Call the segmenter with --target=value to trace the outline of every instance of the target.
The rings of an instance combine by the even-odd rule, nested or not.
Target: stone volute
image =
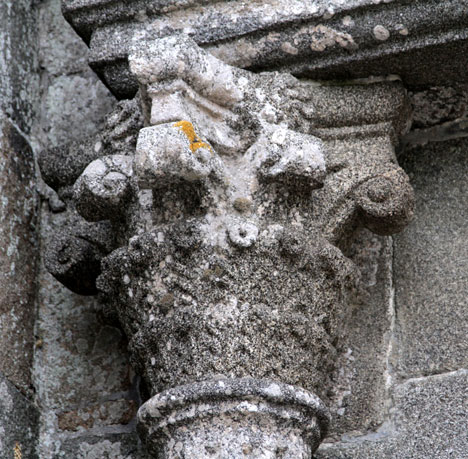
[[[48,269],[76,292],[91,294],[99,291],[119,320],[128,337],[133,363],[145,380],[151,395],[138,412],[139,431],[153,457],[170,458],[246,457],[257,458],[310,458],[325,435],[328,425],[326,402],[347,316],[345,294],[356,278],[355,266],[342,253],[357,226],[364,226],[379,234],[391,234],[402,229],[412,217],[413,195],[408,179],[396,162],[393,146],[406,126],[409,111],[403,87],[397,82],[345,85],[321,85],[282,73],[253,73],[227,64],[205,51],[183,32],[162,37],[143,28],[135,34],[129,53],[129,68],[140,89],[135,100],[122,102],[99,137],[44,154],[40,161],[43,177],[66,200],[72,222],[49,248]]]

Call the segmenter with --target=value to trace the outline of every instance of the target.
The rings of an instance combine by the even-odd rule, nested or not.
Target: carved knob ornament
[[[101,254],[97,287],[117,314],[128,337],[134,366],[146,381],[152,396],[139,411],[139,429],[154,457],[259,457],[309,458],[327,433],[328,417],[325,403],[342,338],[346,310],[345,291],[355,281],[355,266],[340,252],[360,224],[381,235],[400,231],[412,217],[413,195],[407,176],[397,165],[392,145],[405,126],[408,110],[404,91],[396,82],[356,86],[323,86],[278,73],[253,73],[227,65],[200,48],[184,34],[154,39],[150,31],[136,36],[129,57],[130,70],[140,84],[141,120],[136,102],[124,103],[117,122],[89,144],[95,153],[61,189],[72,207],[89,222],[107,221],[114,245]],[[54,159],[41,161],[46,178]],[[129,141],[118,144],[125,136],[115,130],[120,123]],[[379,98],[379,107],[368,102]]]

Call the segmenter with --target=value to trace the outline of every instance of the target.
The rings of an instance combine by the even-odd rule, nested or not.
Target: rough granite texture
[[[55,453],[51,456],[45,456],[54,459],[145,459],[146,455],[140,453],[139,441],[137,437],[136,433],[121,432],[117,433],[108,433],[96,432],[98,433],[65,438],[62,442],[60,451]]]
[[[33,356],[34,337],[33,333],[34,323],[36,276],[36,268],[38,256],[38,246],[36,237],[37,221],[37,199],[35,193],[35,175],[33,154],[29,143],[17,129],[4,115],[0,113],[0,371],[25,394],[32,396],[31,375],[31,368]]]
[[[269,2],[267,12],[231,22],[232,15],[263,7],[258,1],[237,10],[240,2],[230,1],[228,7],[206,0],[198,11],[190,0],[172,2],[67,0],[65,12],[86,39],[92,38],[91,64],[120,96],[136,92],[135,78],[128,72],[125,44],[133,27],[154,19],[154,5],[168,8],[155,24],[158,28],[170,16],[176,25],[197,12],[201,22],[189,21],[189,33],[220,56],[244,65],[270,66],[268,59],[286,63],[282,68],[322,78],[398,73],[415,89],[409,94],[414,110],[413,132],[403,141],[408,147],[401,159],[417,190],[416,223],[397,238],[393,255],[389,238],[361,230],[340,247],[360,270],[359,282],[346,294],[347,314],[326,399],[332,416],[329,436],[316,457],[357,459],[462,458],[466,456],[467,395],[466,364],[466,250],[463,244],[466,207],[466,139],[417,147],[413,144],[468,134],[466,84],[466,64],[466,7],[461,1],[397,1]],[[34,276],[35,245],[30,236],[38,226],[31,210],[34,204],[30,145],[48,161],[46,178],[61,195],[42,184],[42,244],[55,261],[44,260],[56,275],[85,279],[94,294],[97,271],[89,270],[90,263],[65,255],[84,251],[62,250],[70,240],[92,248],[90,258],[95,265],[113,246],[114,234],[121,245],[128,228],[116,224],[117,232],[99,231],[73,210],[71,187],[91,161],[110,154],[133,155],[142,119],[132,102],[121,105],[112,115],[105,115],[114,104],[113,98],[85,66],[89,51],[61,17],[59,0],[3,0],[0,5],[0,104],[8,139],[3,134],[0,164],[8,173],[1,173],[0,251],[2,312],[0,358],[0,456],[7,458],[135,459],[143,457],[136,433],[134,415],[139,402],[138,380],[129,368],[125,337],[114,320],[116,309],[95,299],[70,293],[41,268],[39,283],[39,316],[35,333],[31,331],[33,283],[25,280]],[[315,87],[314,111],[298,109],[296,127],[314,120],[318,128],[307,134],[319,139],[313,164],[319,165],[322,151],[387,150],[381,139],[389,133],[388,127],[379,126],[375,141],[363,141],[351,128],[341,129],[343,138],[337,140],[329,125],[343,126],[350,117],[363,124],[384,121],[393,106],[383,90],[366,99],[364,86],[360,94],[337,86],[331,103],[328,90]],[[94,196],[87,217],[97,219],[114,207],[113,196],[128,199],[125,174],[112,169]],[[260,22],[276,21],[279,14],[289,19],[292,9],[297,18],[309,7],[311,15],[298,42],[286,38],[297,31],[297,21],[252,33]],[[273,179],[288,187],[288,173],[298,174],[293,158],[263,171],[265,183]],[[241,195],[233,199],[231,212],[250,219],[255,203]],[[250,221],[227,235],[227,243],[251,244],[241,231],[259,237]],[[30,394],[30,362],[33,343],[36,349],[33,380],[41,413],[19,390]],[[220,33],[236,33],[247,31],[237,52],[228,36],[221,46],[208,44]],[[20,308],[22,328],[11,324],[20,317],[11,306],[11,294],[21,288],[28,307]],[[236,434],[228,448],[241,444],[243,456],[262,457],[258,444],[240,443]],[[224,289],[222,272],[207,267],[207,279],[218,289]],[[218,152],[219,146],[200,122],[195,131]],[[375,100],[380,100],[380,117],[363,119],[361,113],[371,113]],[[249,409],[272,410],[258,403],[238,405],[243,417]],[[183,251],[194,235],[170,241]],[[323,181],[319,166],[307,176],[310,183]],[[89,192],[101,172],[98,166],[84,186]],[[55,249],[50,242],[59,227],[65,228]],[[275,452],[280,458],[296,443],[290,442]],[[153,116],[164,117],[169,112],[162,104]],[[215,458],[218,451],[210,448],[208,435],[206,455]],[[141,193],[143,207],[152,202],[148,194]],[[303,53],[314,57],[297,67]],[[263,115],[271,119],[276,114],[268,106]],[[184,437],[189,446],[203,437]],[[195,149],[198,158],[208,157],[203,148]],[[35,103],[40,79],[41,104]],[[391,16],[393,8],[399,8],[398,20]],[[163,307],[170,307],[172,299],[166,296]],[[152,94],[143,99],[148,110]],[[106,52],[112,59],[101,65]],[[40,429],[38,451],[33,450]],[[31,175],[29,183],[17,179]],[[18,241],[16,254],[9,248]],[[232,422],[232,413],[221,421]],[[119,165],[105,158],[103,164]],[[152,113],[144,113],[148,125]],[[392,275],[392,256],[397,263]],[[288,143],[298,139],[287,134]],[[429,83],[438,87],[418,88]],[[82,283],[74,288],[85,292]],[[174,453],[182,451],[175,443]]]
[[[0,3],[0,248],[0,457],[10,458],[17,457],[36,459],[35,451],[38,429],[38,412],[33,402],[34,390],[31,378],[31,368],[33,359],[36,277],[38,254],[37,232],[38,226],[35,163],[29,133],[32,126],[37,100],[38,79],[37,68],[36,12],[30,0],[5,0]]]
[[[387,419],[392,379],[388,369],[388,352],[391,346],[394,309],[392,298],[392,268],[393,254],[391,237],[377,236],[364,228],[357,232],[353,243],[346,253],[360,270],[360,278],[356,287],[347,298],[349,317],[346,323],[346,342],[340,355],[337,373],[334,377],[334,384],[330,399],[330,407],[332,418],[328,440],[338,440],[343,436],[360,436],[376,430]]]
[[[409,93],[414,110],[413,123],[412,128],[417,129],[426,128],[440,124],[468,117],[468,85],[463,84],[448,86],[436,86],[425,90]]]
[[[112,108],[114,101],[107,91],[91,72],[87,71],[80,74],[62,75],[54,77],[47,88],[42,115],[44,121],[42,125],[47,134],[49,148],[77,139],[77,131],[68,127],[73,126],[79,126],[80,135],[94,133],[99,125],[102,117],[106,113]],[[99,110],[92,108],[99,102]]]
[[[377,432],[364,437],[345,441],[340,444],[324,444],[314,456],[315,459],[423,459],[427,458],[456,459],[467,457],[467,445],[466,426],[468,422],[468,370],[459,370],[454,372],[423,378],[410,379],[394,388],[392,416]]]
[[[38,280],[38,315],[35,333],[36,348],[34,367],[34,383],[37,393],[37,402],[41,410],[38,454],[41,459],[140,459],[139,441],[135,433],[135,415],[139,404],[138,379],[130,368],[126,349],[127,343],[122,331],[102,313],[103,308],[97,299],[73,294],[62,286],[47,273],[42,262]],[[60,13],[60,1],[54,0],[41,2],[38,9],[41,76],[41,103],[37,121],[33,129],[33,142],[38,152],[54,148],[60,153],[60,145],[68,141],[76,141],[77,148],[85,137],[95,134],[102,125],[100,121],[116,101],[88,68],[85,61],[86,47],[66,23]],[[50,239],[56,227],[62,225],[71,210],[66,208],[66,197],[61,200],[54,191],[42,183],[40,189],[42,200],[41,240],[44,247],[51,247]],[[89,227],[74,225],[67,235],[97,236]],[[63,251],[60,256],[65,260],[67,252]]]
[[[468,367],[468,321],[466,287],[468,283],[468,248],[467,243],[468,197],[466,187],[468,168],[468,141],[464,139],[445,141],[412,148],[401,157],[402,165],[410,176],[417,195],[415,220],[409,229],[395,238],[395,273],[397,334],[399,343],[395,366],[401,376],[406,378],[446,372]]]
[[[1,372],[0,375],[0,457],[7,459],[13,458],[16,459],[41,459],[36,452],[36,445],[39,427],[38,424],[39,416],[39,412],[36,406],[29,400],[12,384],[8,380]]]
[[[411,147],[400,156],[400,162],[410,176],[416,195],[415,219],[409,227],[394,238],[395,322],[388,362],[388,373],[391,383],[388,411],[381,426],[376,431],[356,437],[352,432],[342,436],[341,443],[322,445],[315,458],[370,458],[464,458],[468,449],[466,430],[468,423],[468,383],[466,367],[468,324],[466,304],[466,211],[467,207],[466,176],[468,142],[466,138]]]
[[[4,112],[21,131],[29,133],[33,125],[37,103],[37,97],[39,82],[37,51],[37,18],[34,0],[1,0],[0,6],[0,111]]]
[[[327,409],[317,397],[301,388],[266,380],[217,378],[217,379],[174,388],[153,397],[139,409],[139,432],[146,441],[151,456],[164,458],[203,457],[218,457],[235,458],[248,457],[262,459],[281,457],[285,459],[308,459],[321,441],[328,427]]]

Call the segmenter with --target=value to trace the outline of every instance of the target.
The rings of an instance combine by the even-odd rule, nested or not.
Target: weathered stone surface
[[[42,412],[39,453],[41,459],[78,457],[86,459],[93,449],[90,445],[103,441],[104,445],[96,446],[96,457],[119,457],[118,434],[105,443],[106,429],[120,429],[120,423],[130,425],[127,430],[131,430],[132,421],[130,417],[137,399],[134,376],[129,366],[129,360],[126,350],[127,342],[121,331],[103,317],[102,306],[95,298],[76,295],[63,287],[42,268],[39,277],[38,318],[36,328],[37,339],[34,367],[34,382]],[[45,244],[52,231],[66,216],[62,213],[55,214],[47,212],[47,203],[43,202],[42,235]],[[83,436],[87,433],[94,439],[69,438],[62,432],[76,432]],[[124,453],[122,448],[122,457],[127,459],[130,453]],[[79,449],[82,441],[84,450]]]
[[[456,120],[460,118],[464,118],[468,117],[468,85],[455,85],[451,86],[444,86],[434,87],[421,91],[409,93],[414,110],[413,123],[412,128],[416,129],[421,128],[425,128],[439,124]]]
[[[103,117],[113,107],[114,99],[98,79],[89,71],[84,74],[62,75],[55,77],[49,86],[43,102],[44,106],[42,113],[44,135],[46,136],[48,148],[61,145],[67,142],[96,133]],[[74,129],[69,128],[74,125]]]
[[[35,0],[2,0],[0,6],[0,111],[5,112],[12,121],[24,132],[28,133],[33,124],[39,85],[39,81],[37,63],[37,33],[36,10],[34,6]]]
[[[167,7],[166,16],[159,16],[157,26],[170,16],[176,26],[178,21],[194,37],[203,36],[205,41],[201,44],[230,59],[255,60],[259,70],[263,65],[273,65],[321,78],[363,76],[373,74],[400,73],[407,84],[421,85],[438,83],[465,78],[465,61],[458,57],[466,55],[466,12],[459,1],[369,2],[365,0],[352,2],[268,2],[268,11],[246,21],[241,17],[235,21],[231,18],[240,2],[224,2],[225,13],[213,2],[194,2],[188,1],[174,2],[74,0],[65,3],[77,26],[89,39],[95,28],[91,43],[94,66],[120,96],[132,94],[136,87],[134,78],[129,75],[124,44],[131,35],[133,24],[139,25],[155,20],[154,7]],[[337,349],[338,374],[330,385],[338,385],[337,390],[326,394],[324,398],[330,398],[334,419],[335,438],[345,433],[344,443],[328,447],[321,454],[331,458],[390,458],[462,457],[467,446],[463,444],[464,432],[456,429],[466,424],[466,419],[458,415],[455,401],[465,389],[467,384],[446,383],[445,377],[411,381],[396,388],[392,420],[385,422],[392,402],[389,384],[399,377],[407,375],[419,375],[419,368],[429,366],[423,361],[431,358],[437,348],[427,345],[427,340],[417,341],[422,328],[416,322],[405,318],[414,318],[413,311],[404,311],[405,326],[410,335],[396,343],[408,345],[398,356],[403,356],[404,366],[399,366],[391,351],[396,341],[391,333],[394,327],[389,259],[392,255],[387,240],[364,233],[350,249],[348,233],[338,234],[337,239],[342,238],[343,251],[364,271],[361,286],[356,295],[347,299],[350,310],[342,333],[349,335]],[[102,384],[86,376],[83,386],[77,385],[75,401],[82,391],[92,402],[78,405],[61,397],[43,417],[42,458],[63,457],[127,457],[135,454],[122,445],[123,433],[106,436],[110,425],[117,432],[122,432],[114,422],[121,422],[127,400],[118,399],[119,395],[106,393],[112,400],[93,399],[85,382],[100,388]],[[392,103],[385,96],[386,89],[367,97],[369,87],[363,87],[361,96],[357,96],[357,87],[350,92],[338,87],[334,93],[317,89],[313,107],[324,116],[321,121],[306,111],[297,113],[297,120],[308,118],[319,124],[310,135],[322,139],[318,151],[324,157],[326,168],[338,166],[328,160],[328,151],[332,150],[337,157],[354,150],[363,158],[368,150],[383,158],[387,155],[389,130],[379,127],[371,141],[362,130],[346,127],[346,120],[354,119],[356,124],[379,123],[388,120],[383,107],[389,107],[388,113],[393,111]],[[80,139],[81,132],[91,135],[98,127],[97,118],[87,117],[94,109],[104,114],[97,102],[78,104],[82,113],[77,116],[68,109],[70,120],[77,119],[81,124],[70,129],[66,119],[59,119],[60,129],[52,130],[50,139],[56,145],[69,140],[78,140],[73,148],[61,147],[61,154],[49,155],[54,186],[68,205],[71,194],[69,189],[89,163],[107,154],[130,154],[122,147],[102,148],[102,137],[91,137],[88,144]],[[142,272],[140,240],[134,239],[129,243],[129,236],[154,225],[155,213],[152,208],[160,199],[167,214],[179,217],[202,201],[197,199],[206,191],[195,187],[181,188],[188,198],[183,205],[170,206],[180,194],[180,190],[161,196],[157,181],[144,179],[154,190],[144,191],[139,196],[141,214],[137,218],[129,217],[135,210],[125,198],[120,205],[114,205],[114,228],[119,244],[130,245],[138,262],[122,268],[121,276],[122,292],[126,295],[135,294],[133,273]],[[47,71],[55,76],[61,73],[59,61],[63,59],[65,72],[80,72],[84,51],[61,25],[53,26],[57,19],[57,1],[43,2],[42,22],[51,22],[40,31],[44,48],[41,59]],[[466,114],[465,90],[460,86],[427,90],[411,95],[416,109],[415,127],[422,128],[457,119]],[[263,236],[252,216],[257,210],[257,202],[243,195],[232,200],[232,207],[237,217],[224,236],[228,245],[235,244],[241,253],[256,247]],[[48,324],[47,343],[53,342],[55,336],[51,332],[58,322],[58,331],[63,330],[68,341],[70,333],[65,323],[78,323],[79,311],[72,306],[76,301],[84,307],[101,308],[98,304],[71,295],[47,277],[44,286],[52,285],[56,292],[50,301],[51,309],[40,310]],[[286,161],[269,164],[261,170],[264,183],[278,181],[278,195],[290,193],[291,178],[297,172],[297,158],[292,153]],[[96,89],[92,84],[88,85],[76,80],[75,76],[60,80],[47,77],[42,79],[45,85],[52,83],[58,90],[48,95],[44,105],[53,117],[61,110],[60,104],[50,103],[55,94],[62,93],[65,99],[70,95],[66,87],[78,82],[82,89],[83,100]],[[442,357],[430,371],[453,369],[466,360],[459,358],[464,347],[455,347],[455,356],[450,356],[448,341],[463,340],[463,328],[456,325],[454,337],[443,336]],[[191,283],[197,260],[183,271],[171,258],[162,260],[150,275],[161,272],[174,276],[184,290]],[[167,245],[187,254],[179,258],[183,261],[198,235],[191,224],[173,228],[175,234]],[[59,346],[51,345],[46,365],[53,367],[65,362],[71,367],[83,365],[88,375],[88,363],[85,358],[65,360]],[[289,39],[297,30],[300,12],[312,5],[318,7],[318,13],[302,21],[309,32],[297,43]],[[203,273],[213,289],[225,289],[225,273],[216,266],[208,266]],[[89,206],[87,217],[91,220],[111,216],[113,212],[101,214],[107,199],[104,192],[93,195],[99,202]],[[148,301],[157,301],[157,309],[170,314],[179,297],[169,293],[159,298],[147,297]],[[289,23],[274,30],[267,27],[254,32],[258,24],[277,20],[275,7],[280,5]],[[285,252],[297,257],[303,247],[296,233],[284,236]],[[85,317],[83,326],[77,327],[87,343],[87,321],[92,322],[91,330],[96,332],[95,321],[102,325],[99,312]],[[209,130],[195,122],[195,131],[219,153]],[[450,180],[446,189],[436,192],[443,206],[452,186],[460,188],[460,179]],[[187,160],[208,158],[207,152],[200,148],[192,152],[190,142],[186,156]],[[305,184],[323,185],[324,178],[312,168]],[[361,219],[366,218],[368,226],[372,226],[372,209],[362,201]],[[448,275],[444,266],[451,265],[450,256],[442,257],[436,275]],[[378,200],[385,196],[380,187],[364,190],[366,195]],[[374,113],[371,106],[377,102],[383,110],[373,119],[362,119],[362,113]],[[128,145],[124,128],[114,137],[115,144]],[[175,105],[165,110],[161,102],[153,115],[161,117],[171,112]],[[176,167],[169,168],[171,177],[187,178],[186,169],[183,173]],[[265,4],[244,2],[242,14]],[[300,224],[295,205],[285,218]],[[242,26],[243,35],[239,49],[231,45]],[[403,272],[397,280],[402,286],[411,268],[403,266]],[[231,33],[219,47],[216,33]],[[406,251],[395,254],[404,260],[398,265],[409,264]],[[291,145],[296,139],[288,131],[283,139]],[[60,391],[60,387],[51,385],[44,377],[49,392]],[[220,356],[227,346],[222,336],[219,340]],[[194,13],[199,14],[200,22],[184,20]],[[188,338],[185,355],[195,355]],[[60,46],[52,47],[52,39],[60,33]],[[411,166],[415,172],[420,168],[426,172],[425,164],[416,163]],[[100,405],[110,410],[100,419]],[[432,420],[435,415],[440,416],[440,429]],[[443,321],[439,308],[432,318]],[[40,357],[44,340],[39,336],[38,343]],[[341,169],[336,172],[342,180],[348,179]],[[167,233],[161,232],[152,233],[158,240]],[[116,121],[116,130],[126,122],[121,119]],[[106,366],[106,362],[91,359],[94,364]],[[266,150],[270,147],[267,136],[262,146]],[[128,312],[129,316],[140,312],[136,307]],[[280,200],[282,204],[291,205],[292,199]],[[153,139],[149,146],[158,147],[157,139]],[[111,349],[113,345],[111,340],[102,349]],[[68,158],[81,156],[77,164]],[[450,291],[450,299],[462,297]],[[410,275],[410,282],[418,288],[416,280]],[[444,405],[435,399],[452,400]],[[54,226],[62,225],[62,219],[57,218]],[[85,346],[80,338],[76,339],[80,348]],[[51,127],[44,116],[44,124],[47,130]],[[420,277],[435,273],[424,270]],[[448,244],[449,237],[444,236],[441,243]],[[266,109],[265,116],[272,117],[272,111]],[[432,287],[427,280],[423,279],[423,286]],[[434,216],[433,235],[438,224]],[[60,314],[51,312],[57,304]],[[328,128],[340,126],[333,134]],[[65,430],[57,433],[59,423]],[[195,105],[200,103],[203,97],[197,97]],[[339,131],[342,137],[338,140],[334,137]],[[380,226],[380,232],[387,229],[385,224]],[[257,281],[256,272],[249,280]],[[61,208],[50,201],[51,208]],[[107,52],[111,60],[103,61]],[[196,322],[191,328],[201,329]],[[433,168],[439,163],[429,161]],[[304,52],[312,57],[303,59]],[[429,323],[428,334],[434,329]],[[215,310],[219,316],[224,309]],[[166,175],[162,180],[171,183]],[[419,345],[414,353],[410,348]],[[401,127],[406,117],[401,116]],[[95,432],[84,432],[91,427]],[[425,187],[422,178],[419,186]],[[210,356],[216,349],[207,351]],[[271,294],[267,288],[264,296]],[[392,14],[397,8],[400,14]],[[160,244],[150,240],[148,244]],[[180,341],[186,338],[180,333]],[[147,124],[151,116],[147,113]]]
[[[95,284],[96,279],[101,272],[100,262],[103,257],[111,252],[115,245],[114,236],[109,222],[89,223],[71,212],[61,220],[66,220],[60,232],[51,236],[48,242],[48,250],[44,261],[48,271],[58,280],[72,291],[81,295],[94,295],[98,293]]]
[[[76,202],[77,209],[80,214],[89,221],[99,221],[111,219],[124,207],[129,200],[132,192],[132,188],[131,177],[133,173],[133,157],[130,155],[114,155],[102,157],[90,163],[83,172],[75,185],[75,192],[77,197]]]
[[[468,370],[461,370],[451,373],[425,378],[411,379],[395,389],[395,403],[396,411],[394,419],[397,430],[405,432],[404,449],[400,448],[402,452],[410,450],[414,457],[422,458],[427,457],[454,458],[463,457],[468,450],[468,439],[466,433],[466,427],[468,423]]]
[[[98,404],[66,411],[64,411],[58,415],[58,428],[63,431],[80,431],[98,427],[116,425],[120,426],[128,424],[134,420],[137,409],[136,401],[132,400],[123,399],[121,400],[104,401]]]
[[[72,186],[87,166],[93,161],[104,156],[114,154],[128,155],[134,151],[139,130],[144,126],[140,108],[136,100],[119,102],[108,115],[105,121],[92,126],[91,133],[80,131],[74,133],[69,142],[65,140],[53,148],[44,149],[39,156],[38,160],[42,176],[45,182],[55,190],[60,192],[63,187],[65,195],[70,195],[68,187]],[[65,124],[62,129],[67,129]]]
[[[100,313],[101,306],[92,298],[70,294],[48,274],[42,271],[39,304],[39,319],[37,327],[37,334],[40,341],[36,352],[35,367],[35,380],[39,398],[44,407],[61,409],[86,403],[91,404],[119,393],[129,392],[132,382],[126,354],[126,341],[119,329],[106,324]]]
[[[0,457],[7,458],[41,459],[36,451],[36,445],[39,427],[38,426],[39,413],[37,408],[31,401],[27,399],[0,373]]]
[[[42,0],[38,7],[39,9],[38,23],[39,41],[38,57],[40,66],[46,70],[51,75],[56,76],[73,73],[82,72],[87,68],[87,61],[88,49],[84,42],[77,39],[77,35],[65,20],[62,15],[60,1],[54,0]],[[89,110],[90,115],[93,110]]]
[[[0,113],[0,371],[24,393],[31,394],[31,384],[30,369],[32,361],[34,338],[36,260],[38,256],[38,246],[35,232],[37,228],[37,201],[35,193],[35,174],[32,150],[25,139],[4,115]]]
[[[390,420],[381,427],[377,433],[336,445],[323,445],[314,457],[318,459],[375,459],[423,459],[435,457],[443,459],[464,458],[468,449],[468,439],[466,433],[466,426],[468,422],[468,370],[460,370],[455,372],[424,378],[411,379],[395,388],[394,393],[394,405]]]
[[[410,176],[416,191],[416,216],[412,226],[395,238],[395,265],[396,309],[398,348],[396,367],[401,376],[419,376],[454,370],[468,365],[468,314],[466,306],[466,287],[468,280],[468,270],[467,266],[468,252],[467,240],[468,200],[466,189],[468,140],[461,139],[447,142],[433,143],[406,151],[402,159],[403,166]]]
[[[389,376],[387,366],[387,354],[389,349],[392,330],[393,306],[392,301],[392,242],[390,238],[378,236],[367,230],[359,230],[356,235],[353,243],[346,253],[360,270],[359,282],[347,300],[349,315],[345,325],[345,343],[339,359],[338,367],[330,397],[330,409],[332,416],[328,438],[338,440],[343,435],[361,436],[378,428],[387,418],[389,406]]]
[[[66,217],[61,215],[61,231],[51,234],[45,261],[48,270],[61,282],[74,292],[84,295],[97,294],[95,282],[101,271],[100,266],[101,259],[115,248],[116,238],[110,222],[102,220],[116,217],[125,212],[134,187],[129,180],[132,170],[132,157],[128,155],[135,150],[138,133],[143,124],[140,108],[136,100],[120,102],[109,115],[101,131],[94,136],[87,137],[83,140],[70,142],[50,149],[44,149],[39,156],[38,161],[44,181],[55,190],[64,201],[69,204]],[[72,186],[83,172],[83,176],[76,184],[76,203],[69,203],[73,196]],[[80,213],[93,223],[89,223],[76,213],[75,206]]]
[[[108,317],[103,318],[103,306],[95,299],[79,296],[60,286],[50,275],[46,274],[43,266],[39,278],[39,294],[34,381],[41,410],[38,456],[42,459],[65,458],[92,458],[135,459],[138,441],[133,431],[135,427],[134,415],[138,404],[137,379],[129,368],[125,337]],[[39,12],[39,61],[41,68],[41,111],[33,130],[33,142],[38,152],[54,150],[48,157],[48,167],[53,170],[60,168],[60,179],[51,184],[60,192],[60,199],[54,191],[41,184],[41,194],[43,198],[41,230],[43,247],[53,248],[49,242],[57,227],[63,225],[64,231],[58,236],[62,242],[78,238],[86,248],[91,241],[105,249],[112,233],[89,231],[92,226],[80,217],[66,218],[74,211],[70,207],[66,183],[72,184],[101,148],[93,142],[88,150],[85,138],[100,132],[103,126],[101,118],[116,102],[95,75],[90,72],[85,61],[87,48],[60,15],[60,0],[36,1]],[[118,117],[114,121],[108,120],[114,145],[124,144],[127,133]],[[83,169],[68,167],[67,158],[60,146],[69,142],[75,142],[70,154],[84,158]],[[56,260],[62,273],[73,270],[81,259],[65,262],[67,254],[65,249]],[[91,266],[89,262],[74,279],[90,278]],[[93,289],[96,272],[91,278]],[[55,249],[65,248],[56,243]],[[107,225],[100,223],[101,230]]]
[[[233,65],[254,70],[279,69],[298,75],[316,79],[346,79],[379,75],[398,74],[408,84],[417,86],[443,84],[447,81],[467,81],[463,62],[457,57],[467,52],[468,40],[466,21],[468,13],[465,3],[461,0],[376,1],[370,0],[304,2],[285,0],[246,3],[239,1],[220,2],[206,1],[151,2],[144,0],[129,3],[124,1],[114,2],[64,0],[64,14],[74,27],[91,47],[90,64],[118,97],[131,97],[138,86],[128,69],[127,58],[133,34],[148,26],[156,37],[181,32],[187,34],[219,58]],[[434,68],[444,68],[444,72],[433,71]]]
[[[139,411],[139,431],[148,444],[148,449],[151,456],[169,458],[191,457],[195,458],[222,457],[238,458],[245,457],[264,459],[279,457],[286,459],[307,459],[316,448],[325,434],[328,426],[328,416],[327,409],[317,397],[301,388],[265,380],[220,378],[184,386],[179,386],[157,395],[144,404]]]

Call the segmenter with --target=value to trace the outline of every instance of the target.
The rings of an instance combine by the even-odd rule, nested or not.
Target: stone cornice
[[[314,79],[352,78],[373,75],[398,74],[409,84],[434,84],[448,79],[466,81],[465,65],[454,55],[461,56],[468,47],[468,8],[461,0],[435,0],[376,2],[361,0],[350,2],[293,2],[281,0],[266,2],[252,2],[246,7],[245,2],[193,1],[169,2],[139,1],[130,3],[119,1],[77,0],[64,2],[64,14],[76,30],[91,45],[90,64],[118,97],[129,97],[136,92],[137,84],[129,72],[127,60],[131,38],[137,32],[149,27],[155,35],[165,35],[180,31],[188,34],[199,44],[227,63],[252,70],[279,70]],[[443,56],[445,64],[445,72],[432,71],[434,63]]]

